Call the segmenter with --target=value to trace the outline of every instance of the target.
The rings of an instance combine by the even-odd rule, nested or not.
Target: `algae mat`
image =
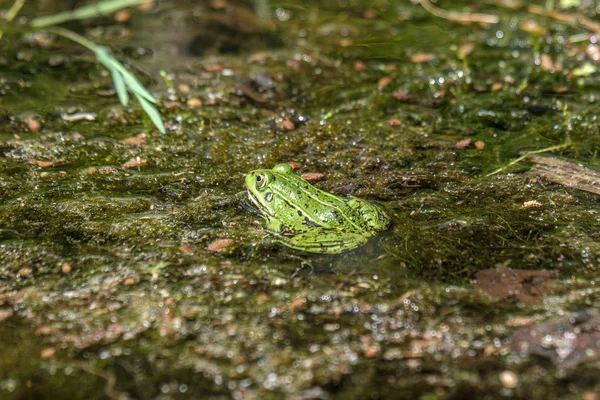
[[[597,398],[600,327],[598,281],[600,210],[598,196],[563,178],[600,170],[597,113],[600,86],[595,28],[596,8],[588,2],[422,2],[350,1],[339,2],[162,2],[96,19],[68,23],[66,27],[112,49],[156,96],[168,132],[160,134],[137,104],[120,107],[109,75],[84,48],[43,31],[29,32],[26,18],[55,13],[51,5],[26,3],[14,23],[3,25],[0,59],[0,398],[43,398],[236,398],[354,399],[379,398],[435,399],[458,398]],[[287,161],[319,188],[343,196],[352,195],[380,203],[393,218],[393,227],[361,248],[335,256],[314,256],[283,248],[262,230],[256,216],[244,210],[244,173]],[[498,22],[480,22],[481,15],[498,18]],[[530,170],[534,164],[558,167]]]

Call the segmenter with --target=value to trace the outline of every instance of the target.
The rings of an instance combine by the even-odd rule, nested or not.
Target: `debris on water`
[[[79,112],[81,113],[69,114],[61,114],[61,118],[65,121],[70,122],[74,122],[82,120],[93,121],[95,120],[97,116],[96,113],[90,112]]]
[[[516,299],[526,304],[533,304],[541,300],[549,291],[548,283],[556,279],[557,275],[554,271],[521,270],[517,269],[486,269],[477,273],[474,286],[493,298],[506,299]]]

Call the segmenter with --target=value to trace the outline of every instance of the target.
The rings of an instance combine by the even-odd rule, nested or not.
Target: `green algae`
[[[543,39],[517,28],[520,21],[532,17],[523,9],[510,11],[485,5],[482,11],[500,14],[503,22],[493,27],[460,26],[434,17],[410,2],[349,2],[343,7],[335,2],[271,3],[280,20],[263,33],[236,26],[229,12],[194,6],[200,22],[182,16],[191,10],[165,8],[161,17],[183,37],[195,37],[194,21],[248,40],[227,53],[192,57],[182,42],[163,29],[143,35],[144,26],[157,26],[158,15],[134,13],[130,43],[140,65],[153,72],[164,69],[173,74],[174,89],[155,86],[168,127],[166,136],[154,131],[139,109],[120,109],[109,80],[88,56],[66,43],[54,43],[66,60],[61,66],[49,67],[49,51],[13,32],[5,32],[5,62],[0,67],[0,303],[0,391],[2,398],[257,398],[546,398],[550,389],[557,398],[575,398],[597,391],[597,359],[568,368],[511,350],[510,339],[519,326],[534,325],[571,312],[597,308],[600,218],[598,196],[567,189],[527,173],[527,160],[496,175],[485,176],[528,151],[573,143],[551,154],[598,169],[599,133],[595,114],[598,76],[573,77],[568,73],[585,62],[564,48],[558,38],[579,33],[578,28],[539,18],[551,32]],[[279,247],[243,208],[243,173],[280,162],[298,162],[301,172],[323,172],[326,178],[314,185],[340,195],[354,195],[380,202],[393,215],[393,227],[358,250],[337,256],[310,256]],[[491,267],[557,271],[558,278],[541,302],[530,305],[491,298],[470,284],[477,272]],[[537,60],[541,54],[548,54],[563,70],[544,71]],[[103,37],[115,24],[108,19],[87,33]],[[94,120],[68,121],[62,114],[95,113]],[[518,384],[510,388],[500,377],[505,370],[516,373]],[[211,244],[225,237],[234,241],[220,252],[210,250]],[[410,61],[417,53],[432,53],[428,62]],[[146,134],[140,146],[123,140]],[[475,45],[467,56],[458,54],[465,43]],[[370,8],[378,11],[373,19],[363,17]],[[467,7],[442,1],[439,7]],[[389,119],[401,120],[401,126],[390,126]],[[179,57],[165,54],[172,45]],[[534,199],[541,207],[523,207]],[[84,33],[87,25],[72,26]]]

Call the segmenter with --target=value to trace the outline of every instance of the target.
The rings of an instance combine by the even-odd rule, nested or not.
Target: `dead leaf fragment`
[[[43,168],[47,167],[51,167],[55,165],[57,163],[53,161],[48,161],[34,160],[34,164],[40,167],[44,167]]]
[[[188,245],[181,245],[179,249],[180,252],[186,254],[190,254],[194,253],[194,251],[192,247]]]
[[[410,57],[410,61],[414,63],[420,64],[421,63],[426,63],[434,59],[436,55],[429,53],[415,53]]]
[[[471,144],[472,143],[472,139],[465,139],[458,141],[455,145],[455,147],[458,149],[464,149],[468,148]]]
[[[196,97],[192,97],[187,100],[187,105],[192,108],[197,108],[202,106],[203,105],[202,101],[198,98]]]
[[[133,158],[128,161],[121,166],[122,169],[126,169],[145,166],[147,165],[147,160],[138,158],[133,159]]]
[[[381,89],[385,88],[387,86],[392,82],[393,78],[392,76],[385,76],[381,78],[380,78],[378,82],[378,88]]]
[[[356,61],[354,65],[355,70],[361,72],[363,72],[367,70],[367,66],[361,61]]]
[[[521,207],[522,209],[537,208],[543,207],[543,204],[539,202],[536,200],[533,200],[524,202]]]
[[[325,178],[325,174],[321,173],[305,173],[301,175],[302,178],[307,181],[320,181],[324,179]]]
[[[38,132],[41,128],[41,123],[37,120],[32,118],[28,118],[24,120],[25,123],[29,128],[32,132]]]
[[[387,122],[388,125],[393,127],[397,127],[402,125],[402,122],[400,120],[393,118],[391,120],[390,118]]]
[[[485,147],[485,142],[479,140],[475,142],[474,145],[477,150],[483,150]]]
[[[212,251],[219,252],[234,244],[234,240],[232,239],[218,239],[214,241],[207,247],[207,250]]]
[[[56,349],[53,347],[48,347],[50,348],[46,348],[41,351],[40,356],[43,359],[48,359],[54,357],[56,354]]]
[[[142,146],[146,141],[146,135],[142,133],[134,137],[131,137],[121,140],[120,143],[126,145]]]

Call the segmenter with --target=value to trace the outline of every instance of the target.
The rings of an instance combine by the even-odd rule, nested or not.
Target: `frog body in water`
[[[271,169],[260,169],[249,172],[245,181],[250,201],[257,207],[259,214],[266,219],[266,229],[277,236],[281,243],[293,249],[312,253],[335,254],[358,247],[366,243],[369,238],[388,228],[391,222],[389,216],[378,206],[361,199],[353,197],[343,199],[316,188],[296,174],[288,164],[280,164]]]

